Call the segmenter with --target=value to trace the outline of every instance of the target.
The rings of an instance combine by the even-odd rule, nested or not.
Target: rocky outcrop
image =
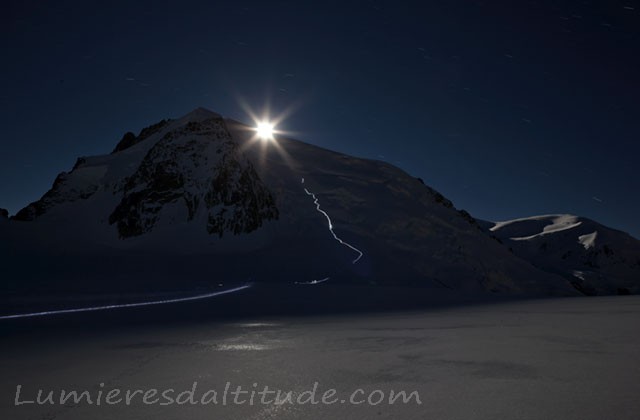
[[[262,184],[250,162],[243,166],[238,160],[226,155],[221,165],[218,169],[204,198],[205,203],[209,212],[207,230],[210,234],[217,233],[221,238],[226,230],[236,234],[252,232],[262,226],[263,221],[277,219],[279,215],[274,199],[269,190]]]
[[[5,208],[0,208],[0,220],[4,219],[8,219],[9,215],[9,214],[8,210],[4,209]]]
[[[186,221],[193,220],[200,211],[206,213],[206,230],[211,234],[222,236],[226,231],[236,234],[252,232],[261,226],[265,220],[278,219],[278,213],[273,196],[259,178],[252,165],[239,151],[227,130],[223,119],[216,116],[200,121],[191,121],[176,129],[169,131],[149,150],[136,171],[127,181],[123,189],[123,198],[109,217],[109,223],[116,224],[121,239],[138,236],[151,231],[164,213],[172,209],[173,214],[185,214]]]
[[[171,120],[170,119],[166,119],[143,129],[138,136],[131,132],[125,133],[123,137],[116,146],[112,152],[112,154],[125,150],[135,145],[144,140],[163,129]]]
[[[125,133],[112,152],[112,154],[113,154],[126,149],[136,144],[137,142],[137,138],[135,134],[131,132],[126,132],[128,133]]]

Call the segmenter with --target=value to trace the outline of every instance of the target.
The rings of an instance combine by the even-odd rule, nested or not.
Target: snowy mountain
[[[271,141],[256,141],[252,128],[201,108],[179,119],[162,121],[135,134],[127,132],[110,155],[79,158],[71,171],[59,174],[49,192],[0,225],[0,257],[8,275],[4,290],[17,293],[32,290],[104,291],[125,290],[166,290],[205,287],[229,281],[284,282],[292,285],[347,282],[374,284],[405,284],[459,291],[546,295],[572,295],[588,291],[562,270],[551,269],[526,253],[513,252],[481,227],[467,212],[457,210],[444,196],[398,168],[384,162],[353,157],[280,136]],[[510,228],[506,225],[493,230],[499,237]],[[605,238],[609,231],[599,231],[595,243]],[[612,291],[597,287],[596,293]],[[600,265],[603,257],[592,257]],[[630,291],[632,281],[625,280]]]
[[[481,222],[487,229],[513,251],[515,255],[520,256],[540,268],[563,276],[581,292],[588,295],[603,294],[619,294],[640,293],[640,241],[623,232],[609,228],[589,219],[566,214],[537,216],[495,223]]]

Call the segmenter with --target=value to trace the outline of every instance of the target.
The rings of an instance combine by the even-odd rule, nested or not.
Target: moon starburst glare
[[[274,136],[274,124],[268,121],[259,121],[255,129],[256,133],[259,139],[266,141],[273,140]]]

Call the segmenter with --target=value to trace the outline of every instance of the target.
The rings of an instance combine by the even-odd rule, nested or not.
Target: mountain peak
[[[217,117],[218,119],[223,117],[219,114],[203,107],[198,107],[179,119],[183,120],[196,121],[200,121],[206,119]]]
[[[636,280],[640,269],[640,242],[623,232],[607,227],[587,218],[566,214],[553,214],[522,218],[494,223],[488,230],[512,250],[514,254],[545,270],[562,274],[578,290],[586,295],[605,294],[627,294],[633,291],[637,293],[638,288]]]

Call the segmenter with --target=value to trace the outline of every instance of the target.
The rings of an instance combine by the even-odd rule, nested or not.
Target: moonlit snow
[[[640,386],[640,339],[637,333],[640,306],[639,297],[572,298],[451,307],[414,312],[301,318],[287,317],[111,329],[82,335],[51,329],[46,333],[2,336],[1,383],[3,419],[128,419],[132,418],[193,419],[230,418],[247,419],[414,419],[481,420],[485,419],[636,420],[640,407],[637,391]],[[254,384],[301,393],[318,382],[320,390],[335,388],[342,395],[357,389],[418,391],[422,404],[335,405],[178,405],[164,406],[137,404],[95,407],[84,403],[65,405],[13,405],[17,385],[22,384],[21,399],[33,398],[36,390],[85,389],[96,392],[102,382],[105,389],[190,389],[195,380],[199,389],[223,389],[226,382],[250,390]]]

